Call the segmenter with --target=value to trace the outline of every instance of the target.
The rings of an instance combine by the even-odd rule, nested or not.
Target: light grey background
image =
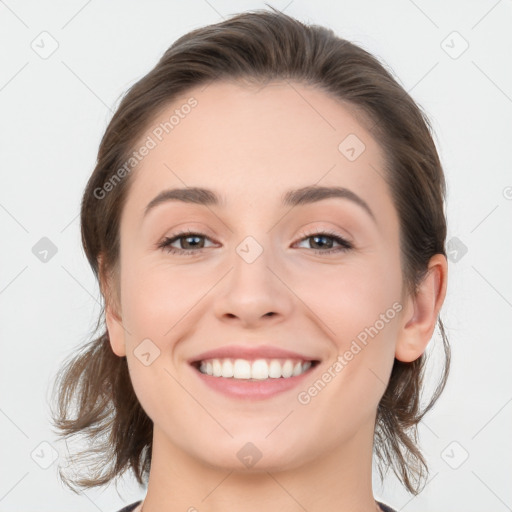
[[[118,494],[113,485],[75,496],[57,480],[57,459],[45,470],[34,460],[50,465],[52,450],[62,459],[65,447],[50,430],[47,401],[54,376],[64,358],[87,339],[99,312],[99,291],[80,245],[78,212],[82,191],[94,165],[99,141],[122,93],[152,68],[168,46],[186,32],[244,10],[265,7],[263,2],[206,0],[178,1],[52,1],[48,2],[0,0],[0,120],[1,162],[0,217],[2,248],[0,252],[0,430],[0,511],[113,511],[144,496],[131,476],[122,480]],[[431,118],[448,183],[448,236],[450,251],[448,295],[441,313],[453,350],[452,373],[445,393],[420,427],[421,442],[432,472],[430,482],[419,496],[413,499],[390,477],[382,488],[375,478],[375,495],[403,512],[424,511],[483,512],[512,510],[511,372],[512,254],[511,238],[512,214],[511,130],[512,126],[512,1],[345,1],[341,2],[286,0],[271,2],[273,6],[301,20],[325,25],[380,57]],[[42,263],[31,250],[45,236],[57,247],[57,254]],[[40,54],[51,49],[52,37],[59,46],[51,56]]]

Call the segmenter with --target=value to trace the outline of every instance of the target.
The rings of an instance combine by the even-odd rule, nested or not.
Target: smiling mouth
[[[276,358],[266,359],[262,358],[258,359],[250,360],[239,358],[212,358],[191,363],[193,367],[201,373],[209,376],[236,380],[255,381],[261,381],[275,379],[287,379],[301,375],[317,365],[320,361],[316,360],[309,361],[289,358]]]

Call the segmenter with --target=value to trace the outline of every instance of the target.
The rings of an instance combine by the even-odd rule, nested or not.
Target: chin
[[[274,442],[261,436],[261,440],[250,441],[250,436],[243,436],[243,440],[239,438],[231,439],[224,447],[218,444],[214,447],[205,445],[203,451],[193,454],[205,464],[213,468],[244,473],[277,472],[296,468],[305,463],[307,458],[306,453],[296,451],[297,445],[283,446],[282,442]],[[197,445],[194,450],[197,451]]]

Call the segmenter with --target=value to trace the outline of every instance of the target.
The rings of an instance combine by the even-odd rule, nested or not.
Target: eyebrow
[[[327,187],[314,185],[290,190],[284,193],[281,198],[283,206],[297,206],[315,203],[330,198],[339,198],[349,200],[363,208],[376,223],[376,218],[373,212],[367,203],[359,196],[349,189],[341,187]],[[146,207],[144,213],[144,217],[153,209],[160,204],[171,201],[178,201],[207,206],[219,206],[224,207],[226,203],[225,199],[210,189],[195,187],[168,189],[158,194]]]

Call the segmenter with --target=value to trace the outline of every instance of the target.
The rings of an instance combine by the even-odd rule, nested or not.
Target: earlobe
[[[403,324],[398,335],[395,355],[396,359],[405,362],[412,362],[422,355],[431,339],[436,326],[438,315],[445,298],[447,285],[447,261],[445,256],[441,254],[436,254],[430,260],[427,274],[419,285],[416,295],[408,299],[408,303],[402,318]]]

